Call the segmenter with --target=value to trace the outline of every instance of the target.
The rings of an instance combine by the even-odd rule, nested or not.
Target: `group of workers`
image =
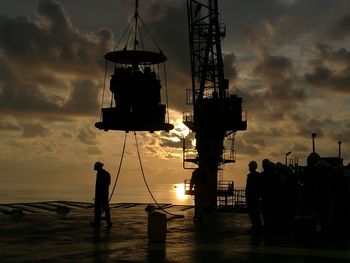
[[[121,67],[119,68],[115,68],[114,73],[110,81],[110,89],[113,95],[115,102],[115,107],[125,112],[138,111],[143,111],[149,109],[156,108],[160,104],[161,98],[160,91],[162,87],[156,73],[148,66],[141,71],[138,66],[132,67],[130,66],[126,68]]]
[[[350,201],[350,164],[346,167],[341,165],[333,166],[326,162],[316,153],[311,153],[307,159],[307,166],[298,169],[279,163],[274,163],[265,158],[262,163],[262,171],[258,173],[258,162],[252,161],[248,164],[249,172],[247,179],[245,192],[247,208],[252,227],[250,232],[257,233],[262,230],[274,232],[292,228],[296,216],[305,216],[313,219],[316,233],[331,224],[341,227],[350,219],[350,211],[349,207]],[[91,225],[100,227],[101,213],[105,213],[106,224],[112,227],[109,208],[109,196],[110,174],[103,167],[103,163],[97,162],[93,165],[96,172],[96,181],[94,207],[94,221]],[[193,171],[189,189],[195,188],[195,219],[200,221],[206,209],[208,209],[207,172],[202,168],[198,168]]]
[[[266,159],[262,161],[262,173],[257,171],[258,166],[255,161],[251,161],[248,166],[250,171],[247,177],[246,189],[245,190],[247,208],[252,227],[250,232],[260,232],[264,226],[264,230],[274,232],[291,229],[295,222],[295,217],[306,218],[310,218],[312,221],[313,230],[319,232],[331,225],[341,226],[344,221],[350,219],[350,210],[345,206],[350,204],[350,197],[349,180],[350,167],[345,167],[341,165],[333,166],[324,160],[316,153],[311,153],[307,159],[307,166],[303,167],[293,167],[298,169],[279,163],[274,163]]]
[[[251,232],[259,232],[262,228],[262,222],[260,214],[262,210],[262,214],[265,230],[277,230],[282,227],[286,228],[292,224],[295,212],[296,182],[292,172],[288,167],[279,163],[275,164],[267,159],[262,161],[262,167],[263,169],[261,173],[257,171],[258,166],[255,161],[251,161],[248,166],[250,172],[247,176],[247,180],[245,192],[246,198],[246,204],[248,212],[252,225]]]

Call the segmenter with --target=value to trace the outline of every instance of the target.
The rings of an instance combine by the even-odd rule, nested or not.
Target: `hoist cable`
[[[125,47],[124,47],[126,50],[127,46],[127,45],[131,36],[132,32],[132,29],[130,29],[130,31],[126,41]],[[131,22],[133,22],[135,19],[135,17],[134,17]],[[136,23],[135,21],[134,23]]]
[[[118,171],[116,177],[112,191],[110,195],[110,197],[108,201],[108,203],[110,202],[114,193],[116,186],[116,185],[118,181],[121,169],[124,156],[126,146],[127,136],[128,133],[125,133],[125,135],[122,151],[120,160],[119,165]]]
[[[105,67],[105,71],[103,83],[103,86],[102,97],[100,110],[101,109],[103,108],[104,100],[105,93],[106,83],[106,78],[108,66],[108,62],[106,59]],[[102,109],[100,112],[100,120],[102,123]]]
[[[141,18],[140,16],[139,19],[141,23],[150,37],[153,42],[159,50],[162,54],[162,52],[161,49],[151,34],[147,27],[144,23],[142,19]]]
[[[175,217],[176,218],[184,218],[184,215],[180,215],[171,213],[162,208],[157,201],[153,195],[150,189],[146,179],[144,171],[143,166],[139,149],[138,144],[137,135],[136,137],[136,132],[134,132],[135,144],[136,144],[138,159],[139,159],[140,167],[143,179],[147,189],[149,193],[153,200],[160,210],[161,210],[165,213],[169,215],[171,215]]]
[[[121,38],[120,39],[114,47],[113,51],[114,51],[116,50],[118,46],[121,42],[128,31],[133,22],[134,18],[133,18],[128,25],[126,29],[123,33]],[[131,33],[131,28],[130,31]]]
[[[167,123],[171,123],[169,121],[169,115],[170,117],[169,112],[168,97],[167,77],[166,70],[166,63],[163,63],[164,71],[164,80],[165,88],[166,98],[166,102],[167,118]]]

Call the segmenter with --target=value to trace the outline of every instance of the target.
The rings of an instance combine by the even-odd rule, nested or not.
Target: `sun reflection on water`
[[[190,199],[190,196],[186,195],[185,194],[184,184],[183,183],[179,183],[174,186],[176,194],[176,198],[180,201],[182,201]]]

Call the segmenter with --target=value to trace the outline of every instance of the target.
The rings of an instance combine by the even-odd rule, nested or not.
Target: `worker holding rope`
[[[95,192],[94,209],[94,220],[91,224],[92,226],[99,227],[101,219],[101,215],[104,210],[105,213],[105,217],[107,225],[111,228],[112,224],[110,217],[109,202],[109,193],[110,177],[110,173],[102,168],[104,164],[100,162],[96,162],[94,165],[94,170],[97,171],[96,178]]]

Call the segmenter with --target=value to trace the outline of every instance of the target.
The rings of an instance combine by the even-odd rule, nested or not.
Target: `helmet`
[[[256,170],[258,166],[256,161],[251,161],[250,163],[249,161],[248,167],[254,170]]]
[[[104,164],[98,161],[96,162],[95,162],[94,166],[94,170],[96,170],[103,167]]]
[[[270,162],[269,159],[265,159],[262,161],[262,165],[263,169],[265,169],[269,166]]]

